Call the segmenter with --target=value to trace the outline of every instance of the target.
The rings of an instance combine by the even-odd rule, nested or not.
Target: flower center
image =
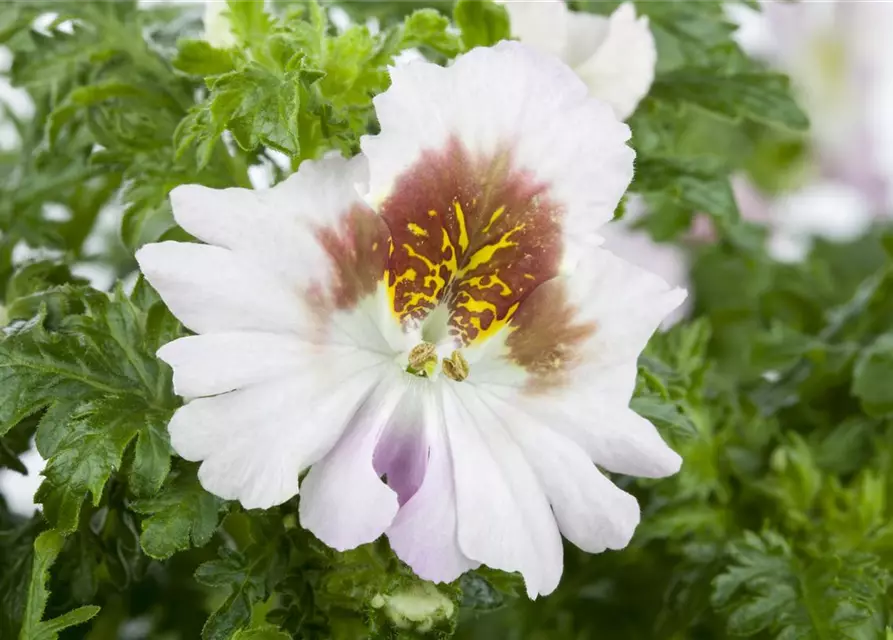
[[[412,348],[407,357],[406,372],[416,376],[429,378],[433,377],[436,371],[438,361],[437,346],[430,342],[424,341]],[[460,351],[454,350],[450,356],[442,359],[441,369],[443,374],[455,381],[460,382],[468,378],[469,364]]]

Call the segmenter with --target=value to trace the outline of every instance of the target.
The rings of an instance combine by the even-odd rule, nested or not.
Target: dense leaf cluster
[[[388,86],[387,65],[409,48],[441,64],[474,46],[491,44],[511,34],[506,10],[487,1],[348,3],[335,7],[354,22],[339,30],[316,2],[228,0],[234,47],[216,48],[203,39],[200,9],[190,6],[99,0],[0,5],[0,42],[15,54],[9,80],[30,92],[34,117],[11,119],[21,141],[16,151],[0,153],[0,297],[5,327],[0,335],[0,467],[25,472],[19,457],[32,440],[48,463],[38,497],[43,512],[27,520],[10,513],[0,497],[0,638],[184,638],[258,640],[448,636],[467,638],[796,638],[869,640],[888,636],[893,555],[893,386],[893,266],[883,229],[849,245],[819,244],[801,265],[778,264],[765,253],[762,228],[740,220],[729,183],[733,172],[749,169],[756,181],[770,188],[801,147],[807,120],[790,95],[787,79],[749,59],[734,42],[722,5],[715,0],[640,2],[658,42],[659,65],[654,88],[630,120],[638,160],[633,187],[649,206],[642,224],[658,241],[681,241],[697,212],[709,216],[717,239],[690,247],[694,319],[656,336],[642,358],[633,408],[656,423],[686,461],[681,473],[666,481],[615,480],[641,499],[644,521],[628,550],[589,557],[568,545],[563,585],[551,597],[527,602],[518,577],[482,569],[431,591],[394,557],[384,541],[342,554],[326,548],[296,525],[296,501],[264,512],[246,511],[202,490],[194,466],[171,453],[165,426],[180,400],[172,393],[169,370],[153,356],[158,347],[185,332],[145,283],[131,278],[104,293],[72,273],[85,263],[99,263],[123,279],[134,271],[132,251],[161,237],[187,238],[173,222],[166,195],[177,185],[250,186],[253,175],[276,182],[303,161],[333,150],[355,154],[360,135],[377,130],[371,98]],[[401,592],[437,597],[449,613],[417,625],[390,613],[387,598]],[[119,212],[120,234],[94,247],[106,211]],[[576,1],[576,10],[607,13],[616,5]]]

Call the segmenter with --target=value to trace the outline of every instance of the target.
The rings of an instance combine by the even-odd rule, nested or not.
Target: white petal
[[[519,447],[508,435],[503,421],[481,402],[474,387],[460,383],[449,383],[444,398],[444,412],[455,474],[459,545],[465,556],[494,568],[523,574],[529,597],[548,594],[557,587],[563,567],[563,550],[556,522],[539,482]]]
[[[389,527],[399,508],[397,494],[380,479],[373,465],[374,452],[382,433],[397,407],[406,389],[405,373],[395,368],[394,373],[382,381],[360,410],[333,450],[322,460],[313,466],[301,484],[300,524],[330,547],[343,551],[375,540]]]
[[[597,464],[612,472],[639,477],[659,478],[672,475],[680,470],[682,458],[664,442],[654,425],[628,408],[600,407],[595,403],[582,402],[585,396],[581,393],[567,400],[563,411],[553,412],[548,424],[579,444]],[[542,409],[539,407],[530,411],[535,412]]]
[[[640,101],[648,92],[654,79],[657,56],[655,42],[648,25],[647,17],[636,18],[635,9],[631,3],[624,3],[610,16],[607,36],[593,56],[574,68],[593,95],[610,103],[618,118],[625,119],[633,112]]]
[[[578,445],[508,403],[492,400],[494,410],[504,416],[513,436],[521,446],[530,464],[534,468],[550,502],[562,534],[575,545],[590,553],[598,553],[608,549],[622,549],[628,544],[640,518],[639,506],[635,498],[617,487],[600,473],[589,457]]]
[[[463,554],[458,542],[456,504],[453,469],[445,429],[442,410],[437,399],[430,393],[425,401],[423,421],[416,425],[425,441],[429,454],[427,469],[422,484],[412,498],[402,506],[387,533],[391,547],[399,558],[409,565],[419,577],[436,582],[451,582],[465,572],[480,565]]]
[[[603,16],[586,12],[579,11],[569,13],[567,29],[565,50],[563,60],[573,68],[589,60],[604,43],[608,35],[610,27],[609,19]]]
[[[392,87],[374,99],[382,133],[361,141],[370,166],[370,198],[380,204],[391,192],[397,180],[416,164],[425,152],[446,150],[450,144],[458,143],[472,158],[496,161],[506,157],[536,183],[546,185],[545,196],[563,210],[565,238],[588,234],[612,218],[617,203],[632,177],[633,152],[626,144],[630,130],[617,120],[607,105],[588,97],[586,88],[572,71],[559,61],[516,42],[504,41],[491,48],[478,48],[457,59],[448,69],[426,62],[414,62],[391,69]]]
[[[313,345],[288,335],[251,332],[226,332],[185,337],[167,344],[159,350],[158,357],[170,365],[174,372],[174,390],[178,395],[188,398],[220,394],[251,385],[297,374],[322,362],[350,360],[357,370],[382,361],[380,355],[347,347]]]
[[[506,342],[507,350],[499,354],[503,361],[477,368],[483,373],[468,380],[503,399],[509,399],[582,446],[596,463],[612,471],[652,477],[672,474],[679,469],[680,457],[663,442],[653,426],[627,408],[636,382],[638,356],[662,319],[685,299],[685,291],[673,289],[656,276],[619,259],[603,249],[594,248],[577,263],[569,274],[543,284],[526,299],[513,319],[513,330]],[[526,370],[526,376],[517,376],[518,370]]]
[[[500,4],[504,4],[510,18],[512,35],[525,44],[531,46],[544,53],[560,57],[564,57],[566,44],[566,35],[570,13],[564,0],[546,0],[533,2],[522,0],[505,0]]]
[[[330,450],[361,403],[381,375],[379,366],[350,371],[331,362],[331,367],[312,369],[217,396],[193,400],[176,412],[169,426],[172,446],[179,455],[190,460],[203,460],[199,473],[200,482],[208,491],[227,499],[237,499],[247,508],[265,508],[281,503],[298,493],[298,475]]]
[[[229,250],[214,246],[174,242],[145,245],[135,254],[141,270],[177,318],[195,332],[254,330],[277,332],[291,332],[306,326],[308,321],[297,291],[291,291],[285,283],[256,264]]]
[[[593,249],[579,261],[563,280],[568,292],[570,304],[577,309],[576,320],[580,322],[592,322],[596,328],[589,340],[581,347],[586,353],[576,377],[585,381],[590,374],[597,376],[600,369],[609,368],[621,363],[628,364],[634,369],[637,358],[662,320],[685,300],[687,292],[678,288],[672,288],[660,277],[621,259],[603,249]],[[630,399],[628,395],[617,400],[625,404]],[[610,374],[614,375],[616,371],[611,369]]]
[[[171,202],[176,222],[194,236],[207,243],[227,248],[276,273],[288,282],[303,283],[316,279],[329,282],[330,261],[319,242],[317,234],[319,229],[338,225],[343,215],[356,206],[362,206],[362,201],[354,185],[366,178],[365,158],[359,156],[351,161],[338,157],[303,162],[297,173],[270,189],[254,190],[237,188],[213,189],[198,185],[177,186],[171,193]]]

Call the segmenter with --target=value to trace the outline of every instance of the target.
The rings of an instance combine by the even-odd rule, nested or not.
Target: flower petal
[[[612,471],[654,477],[676,473],[681,459],[662,440],[654,427],[627,408],[636,382],[638,356],[663,318],[685,300],[685,291],[671,288],[658,277],[621,260],[606,251],[594,248],[566,275],[539,286],[515,314],[500,362],[481,367],[471,382],[503,398],[508,398],[582,446],[595,462]],[[513,381],[508,372],[516,373]]]
[[[557,587],[563,567],[563,552],[560,535],[550,506],[534,473],[519,446],[508,436],[506,423],[478,398],[478,392],[473,386],[462,383],[447,383],[444,398],[444,411],[455,475],[459,546],[467,557],[503,571],[519,571],[524,577],[528,594],[531,598],[550,593]]]
[[[403,505],[416,493],[425,477],[428,460],[428,443],[425,433],[425,423],[424,408],[431,391],[429,379],[406,376],[407,387],[400,404],[390,418],[376,446],[373,456],[373,464],[377,474],[382,477],[386,477],[388,486],[397,493],[399,504]]]
[[[476,568],[480,563],[471,560],[464,555],[458,544],[456,502],[453,469],[443,421],[443,413],[439,401],[430,393],[423,399],[422,418],[417,427],[428,456],[427,467],[421,486],[401,508],[387,532],[390,544],[397,556],[412,568],[419,577],[436,582],[451,582],[466,571]]]
[[[214,247],[168,243],[144,247],[137,255],[141,268],[175,314],[195,332],[250,329],[294,333],[313,341],[338,341],[326,333],[339,322],[332,316],[351,311],[380,292],[387,264],[388,234],[385,224],[361,200],[355,186],[365,180],[365,161],[336,158],[304,162],[296,174],[269,190],[226,189],[217,190],[195,185],[178,186],[171,195],[175,218],[183,228]],[[379,331],[363,332],[360,338],[376,343],[371,347],[380,350],[389,346],[382,337],[396,321],[388,314],[369,314],[369,320],[383,323]]]
[[[253,332],[223,332],[185,337],[167,344],[159,350],[158,357],[171,366],[174,372],[174,389],[177,394],[186,398],[216,395],[259,383],[298,374],[311,363],[326,361],[350,361],[357,370],[383,362],[381,355],[365,350],[337,345],[313,345],[289,335]]]
[[[552,507],[561,532],[569,540],[588,553],[598,553],[608,549],[622,549],[628,544],[640,519],[640,510],[635,498],[617,487],[600,473],[590,458],[578,445],[509,403],[491,399],[494,410],[504,416],[513,436],[522,448],[530,465],[534,468]]]
[[[573,72],[558,60],[519,43],[503,41],[492,48],[478,48],[461,57],[447,69],[420,60],[391,68],[392,86],[374,99],[382,133],[360,141],[370,167],[370,197],[378,205],[392,195],[399,179],[421,161],[425,152],[442,154],[453,142],[469,157],[498,169],[505,160],[545,189],[540,195],[562,210],[564,238],[587,235],[612,218],[616,205],[631,179],[634,153],[625,143],[629,137],[629,128],[616,120],[609,107],[587,96],[587,89]],[[429,209],[442,213],[452,202],[434,202],[419,213],[424,216]],[[493,211],[485,211],[488,219],[502,203],[494,203]],[[483,219],[478,224],[483,227],[489,220]]]
[[[593,95],[609,103],[619,119],[625,119],[631,115],[640,101],[648,92],[654,79],[657,56],[655,41],[649,28],[647,16],[637,18],[633,5],[628,2],[618,7],[609,19],[607,34],[598,50],[587,60],[575,66],[575,70],[586,84]]]
[[[389,527],[399,508],[397,493],[381,480],[373,464],[373,456],[380,437],[397,408],[406,390],[405,373],[395,368],[380,384],[364,404],[331,452],[322,460],[313,466],[301,484],[300,524],[330,547],[343,551],[375,540]]]
[[[570,12],[567,23],[566,38],[563,60],[573,68],[587,61],[595,54],[605,41],[609,32],[609,19],[604,16],[581,11]]]
[[[505,7],[509,15],[512,35],[525,44],[531,46],[544,53],[564,58],[566,51],[566,39],[570,12],[564,0],[546,0],[535,2],[523,0],[499,0]]]
[[[317,161],[304,161],[297,172],[270,189],[257,190],[238,188],[214,189],[198,185],[177,186],[170,195],[175,221],[188,232],[204,242],[226,248],[249,257],[253,262],[268,268],[290,282],[301,282],[329,269],[330,264],[316,234],[319,229],[338,225],[346,212],[363,204],[354,184],[365,180],[367,170],[364,157],[359,156],[349,161],[337,156]]]
[[[212,397],[195,399],[176,411],[169,426],[172,447],[185,459],[202,461],[198,478],[207,490],[226,499],[238,499],[245,508],[265,508],[282,503],[298,493],[298,475],[331,449],[357,410],[358,406],[375,385],[381,374],[380,365],[348,372],[344,366],[306,371]]]
[[[195,332],[255,330],[286,333],[307,325],[307,320],[297,293],[289,290],[284,282],[259,266],[230,250],[214,246],[174,242],[145,245],[136,254],[141,270],[177,318]]]

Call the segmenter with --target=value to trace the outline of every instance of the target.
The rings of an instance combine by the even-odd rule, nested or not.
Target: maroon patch
[[[389,240],[387,228],[379,216],[366,206],[357,204],[342,216],[337,225],[316,230],[318,241],[327,254],[332,264],[333,277],[326,296],[320,290],[315,293],[328,306],[343,310],[352,308],[364,297],[373,293],[384,277],[387,266],[388,246]]]
[[[506,341],[510,358],[532,375],[529,386],[531,391],[543,391],[566,384],[569,373],[580,361],[581,345],[594,334],[597,329],[595,322],[576,322],[577,310],[568,300],[563,280],[556,279],[541,286],[526,299],[514,316],[511,323],[512,331]]]
[[[473,157],[458,140],[452,139],[443,150],[424,152],[417,163],[397,179],[392,195],[382,204],[381,214],[391,232],[392,244],[387,277],[395,314],[403,320],[422,318],[440,302],[449,306],[451,331],[466,344],[489,337],[506,324],[521,303],[534,289],[557,274],[561,258],[561,207],[548,198],[547,185],[536,182],[530,174],[513,166],[509,150],[488,158]]]

